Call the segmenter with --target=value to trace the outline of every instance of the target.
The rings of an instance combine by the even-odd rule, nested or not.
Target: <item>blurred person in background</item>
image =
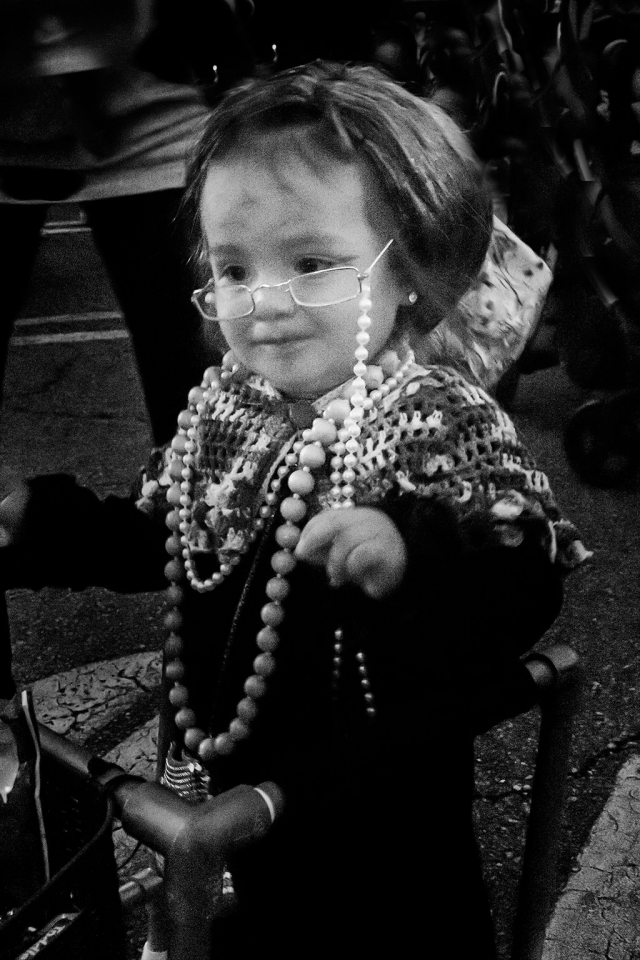
[[[179,50],[174,49],[174,79],[161,79],[154,70],[157,61],[158,9],[153,0],[105,0],[88,4],[75,0],[0,0],[0,228],[6,240],[2,270],[3,297],[0,306],[0,382],[4,375],[8,345],[14,321],[24,301],[39,244],[40,233],[51,203],[72,202],[83,209],[130,331],[155,443],[162,443],[172,434],[178,401],[202,369],[204,345],[201,322],[189,299],[193,283],[188,263],[188,243],[179,214],[188,155],[210,110],[205,95],[186,65],[178,70]],[[219,12],[222,33],[234,15],[223,0],[210,5],[212,26]]]
[[[210,111],[201,74],[206,64],[194,63],[186,46],[187,35],[196,36],[195,17],[206,5],[185,0],[181,10],[182,35],[175,28],[176,3],[157,0],[0,0],[0,233],[4,239],[1,264],[2,294],[0,301],[0,392],[3,384],[9,343],[15,319],[25,301],[44,223],[51,205],[70,201],[82,207],[130,332],[155,444],[162,444],[174,434],[176,414],[190,385],[199,381],[203,367],[220,359],[214,344],[205,340],[202,321],[190,298],[194,283],[188,260],[190,245],[180,213],[188,157]],[[219,56],[224,76],[247,69],[246,57],[240,49],[234,4],[210,0],[198,25],[207,32],[210,79],[216,79],[215,60]],[[10,670],[9,627],[4,599],[0,604],[0,697],[11,697],[14,688]]]

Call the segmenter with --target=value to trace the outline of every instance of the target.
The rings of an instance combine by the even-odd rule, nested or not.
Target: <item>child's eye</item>
[[[297,274],[303,274],[316,272],[316,271],[330,268],[332,264],[328,260],[315,257],[303,257],[296,264]]]
[[[217,272],[216,279],[216,284],[246,284],[247,272],[245,268],[239,265],[231,264],[224,267]]]

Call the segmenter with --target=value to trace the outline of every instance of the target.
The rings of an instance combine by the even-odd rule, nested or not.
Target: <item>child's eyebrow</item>
[[[309,231],[304,233],[293,233],[289,236],[285,236],[275,241],[275,245],[279,245],[284,252],[297,251],[301,248],[311,248],[317,251],[320,247],[324,251],[331,251],[338,256],[348,258],[354,255],[349,244],[348,248],[341,236],[326,232]],[[207,252],[209,256],[222,257],[239,256],[246,252],[245,248],[242,244],[231,242],[222,242],[218,243],[207,244]]]
[[[234,256],[238,256],[243,252],[243,248],[240,244],[230,243],[218,243],[216,244],[207,244],[207,254],[211,256],[225,257]]]
[[[310,231],[303,233],[295,233],[288,237],[282,239],[283,246],[288,247],[297,247],[307,245],[319,245],[326,248],[333,247],[340,247],[344,246],[344,241],[337,235],[331,233],[316,231]]]

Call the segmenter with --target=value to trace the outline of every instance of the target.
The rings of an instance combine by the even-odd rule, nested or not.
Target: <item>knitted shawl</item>
[[[371,506],[381,502],[389,492],[436,500],[452,508],[462,528],[474,529],[474,546],[517,546],[527,537],[535,536],[553,563],[568,570],[589,556],[575,527],[560,514],[547,479],[520,441],[511,420],[484,389],[471,384],[452,368],[412,366],[405,380],[379,403],[378,415],[372,414],[362,422],[361,451],[353,484],[355,504]],[[197,563],[198,554],[215,555],[220,563],[228,562],[238,552],[247,548],[270,482],[301,433],[291,418],[291,406],[268,382],[255,376],[245,378],[237,374],[207,402],[199,423],[194,467],[194,505],[188,538]],[[141,477],[137,499],[138,508],[150,514],[166,514],[171,450],[157,451]],[[317,477],[307,516],[331,507],[329,467]],[[348,383],[312,403],[312,415],[319,416],[332,398],[348,393]]]

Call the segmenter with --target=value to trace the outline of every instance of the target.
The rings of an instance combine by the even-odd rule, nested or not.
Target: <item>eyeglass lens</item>
[[[289,282],[289,289],[295,301],[304,306],[326,306],[343,302],[358,296],[360,289],[357,271],[351,267],[342,267],[298,276]],[[198,300],[201,309],[209,317],[222,320],[239,318],[251,314],[253,307],[252,293],[248,287],[240,285],[210,288],[201,291]]]

